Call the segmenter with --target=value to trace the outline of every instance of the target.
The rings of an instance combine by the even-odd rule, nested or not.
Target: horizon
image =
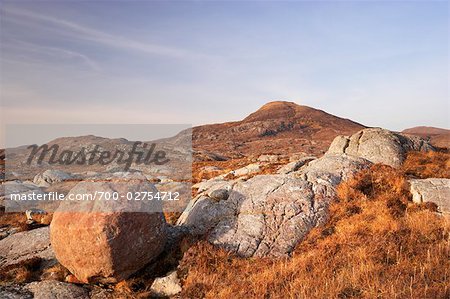
[[[146,142],[156,140],[162,138],[169,138],[174,137],[186,129],[210,125],[223,124],[223,123],[211,123],[191,127],[187,124],[170,124],[162,125],[164,128],[163,133],[159,130],[144,130],[140,131],[130,130],[133,128],[145,126],[150,127],[159,125],[145,124],[131,124],[126,125],[110,124],[58,124],[64,127],[55,130],[54,124],[38,124],[31,127],[26,124],[20,124],[10,125],[9,133],[10,138],[5,138],[5,145],[0,148],[13,148],[27,146],[34,144],[43,144],[51,142],[58,138],[81,138],[90,136],[103,138],[116,139],[124,139],[130,142],[141,141],[141,140]],[[326,113],[328,112],[308,106],[289,101],[271,101],[266,103],[253,112],[249,112],[246,117],[273,103],[290,104],[312,108]],[[363,126],[367,128],[383,128],[376,126],[367,126],[354,120],[341,117],[337,115],[332,115],[339,118],[346,119]],[[405,129],[421,128],[442,129],[450,131],[450,129],[427,126],[418,126]],[[230,123],[244,120],[245,117],[240,120],[225,121],[224,123]],[[46,128],[44,134],[42,128]],[[62,135],[61,131],[64,131],[64,135]],[[32,141],[28,143],[24,140]]]
[[[2,1],[0,14],[1,30],[1,78],[2,132],[8,123],[48,124],[55,123],[118,123],[129,124],[152,123],[189,123],[193,125],[239,121],[270,101],[288,101],[307,106],[372,127],[381,127],[396,131],[418,126],[450,128],[448,57],[448,2],[225,2],[38,2],[18,2]]]

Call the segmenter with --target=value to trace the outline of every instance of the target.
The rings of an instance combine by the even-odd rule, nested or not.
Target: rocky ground
[[[222,157],[222,153],[208,154],[212,161],[197,161],[194,167],[193,199],[181,214],[162,217],[162,213],[106,212],[80,215],[58,209],[53,215],[39,211],[30,211],[26,214],[2,214],[0,220],[0,298],[145,298],[162,296],[180,298],[278,297],[284,293],[292,297],[325,298],[379,297],[384,298],[449,298],[450,256],[449,240],[450,156],[446,151],[438,151],[424,139],[381,129],[371,128],[336,137],[324,155],[312,156],[310,152],[244,156],[233,159]],[[45,192],[65,182],[71,184],[74,174],[59,172],[37,173],[32,182],[8,182],[17,193]],[[247,118],[245,122],[258,122],[265,109]],[[87,187],[77,183],[68,185],[71,193]],[[116,189],[115,180],[108,180],[101,187]],[[146,182],[147,190],[156,187],[150,182]],[[130,180],[128,189],[136,186]],[[294,109],[293,116],[303,110]],[[2,198],[9,196],[3,191]]]

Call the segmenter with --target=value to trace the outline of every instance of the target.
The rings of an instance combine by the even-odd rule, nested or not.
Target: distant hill
[[[402,131],[403,133],[415,135],[420,136],[424,138],[430,139],[430,141],[434,146],[449,148],[450,146],[450,130],[441,128],[422,126],[410,128]]]
[[[339,135],[350,135],[366,127],[358,123],[332,115],[323,111],[306,106],[299,105],[292,102],[276,101],[266,104],[256,111],[240,121],[200,126],[193,128],[193,145],[196,150],[211,152],[230,157],[257,155],[265,153],[286,154],[301,152],[318,155],[323,153],[335,137]]]

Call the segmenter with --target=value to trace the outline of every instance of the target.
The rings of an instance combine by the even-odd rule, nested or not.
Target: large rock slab
[[[426,151],[435,149],[428,142],[421,138],[416,136],[409,136],[379,128],[368,128],[360,131],[350,136],[339,136],[334,139],[327,152],[329,154],[348,154],[364,158],[374,163],[381,163],[395,167],[399,167],[406,157],[407,151]]]
[[[356,173],[371,166],[371,162],[363,158],[353,156],[345,154],[326,154],[320,158],[313,160],[299,169],[295,175],[310,181],[321,183],[325,180],[330,184],[334,186],[338,184],[343,180],[347,180]]]
[[[2,184],[2,188],[0,188],[0,197],[5,197],[9,199],[11,194],[28,194],[33,192],[38,193],[44,193],[37,185],[31,182],[24,182],[17,180],[15,181],[9,181]]]
[[[177,224],[187,228],[194,234],[206,235],[210,242],[246,257],[255,256],[272,256],[279,257],[289,255],[301,239],[314,227],[322,223],[327,219],[329,202],[336,196],[335,187],[344,177],[348,177],[359,170],[368,167],[371,163],[364,159],[346,156],[334,156],[330,155],[311,162],[299,171],[288,175],[283,174],[271,175],[258,175],[246,181],[242,180],[227,181],[208,181],[208,189],[203,185],[200,193],[190,204],[178,220]],[[220,200],[210,196],[217,190],[227,190],[228,196]]]
[[[237,177],[259,173],[261,170],[261,165],[257,163],[254,163],[232,171],[229,173]]]
[[[187,227],[192,234],[199,235],[205,234],[210,230],[215,227],[220,220],[227,217],[231,217],[236,212],[233,206],[231,206],[227,201],[217,201],[205,195],[199,195],[189,203],[185,210],[177,221],[177,225]]]
[[[413,201],[417,203],[432,202],[438,206],[438,210],[444,214],[450,214],[450,179],[438,178],[430,178],[428,179],[413,179],[409,181],[410,185],[410,191],[413,196]]]
[[[27,181],[23,182],[19,180],[15,181],[10,181],[3,183],[0,187],[0,206],[7,206],[10,211],[26,211],[27,207],[31,208],[36,204],[31,201],[14,201],[14,195],[23,196],[27,196],[31,194],[45,194],[36,184]]]
[[[0,285],[0,298],[5,299],[33,299],[33,295],[30,291],[25,289],[23,286],[19,285],[10,285],[4,286]]]
[[[60,170],[48,169],[42,173],[38,174],[34,177],[33,182],[37,185],[41,187],[47,187],[54,183],[61,182],[72,179],[75,177],[71,174]]]
[[[257,160],[260,162],[276,163],[277,162],[282,158],[280,155],[271,155],[263,154],[265,155],[260,155]]]
[[[34,299],[65,299],[69,298],[84,299],[89,299],[89,292],[82,287],[73,284],[56,281],[50,280],[44,281],[34,282],[27,284],[25,288],[33,293]]]
[[[109,211],[107,207],[97,202],[92,204],[92,210],[72,211],[75,207],[71,206],[69,212],[62,204],[55,213],[50,227],[51,233],[51,242],[58,260],[64,266],[82,282],[116,282],[126,278],[140,269],[159,255],[163,249],[166,241],[165,221],[160,206],[153,206],[151,211],[134,212],[129,210],[130,206],[124,206],[124,210],[117,209],[119,204],[123,203],[120,199],[114,206],[114,210]],[[104,182],[83,182],[74,187],[69,194],[90,193],[97,191],[110,192],[117,192],[123,195],[129,192],[157,191],[154,186],[140,176],[129,178],[123,177]],[[151,202],[156,205],[157,201]]]
[[[212,178],[212,179],[198,183],[192,186],[195,190],[196,188],[198,193],[201,193],[208,190],[211,192],[217,189],[223,189],[230,190],[232,187],[239,179],[235,180],[231,180],[227,181],[222,178]]]
[[[51,261],[55,259],[55,256],[50,245],[49,228],[47,227],[40,228],[28,231],[16,233],[0,240],[0,269],[6,267],[17,264],[26,260],[37,257],[46,260]]]
[[[214,229],[209,232],[209,242],[218,245],[243,256],[283,256],[289,254],[310,229],[326,220],[328,203],[334,195],[333,190],[325,185],[314,185],[310,182],[297,178],[279,175],[266,175],[255,177],[245,182],[240,182],[236,184],[226,201],[228,210],[223,213],[220,218],[216,218],[218,222]]]
[[[316,157],[308,156],[307,157],[303,157],[297,160],[290,162],[278,169],[277,173],[280,174],[287,174],[298,170],[298,169],[311,161],[316,159]]]

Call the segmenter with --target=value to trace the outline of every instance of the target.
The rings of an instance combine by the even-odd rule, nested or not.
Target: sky
[[[290,1],[97,1],[0,1],[0,92],[2,133],[7,124],[102,124],[204,124],[240,120],[269,101],[284,100],[313,107],[366,125],[398,130],[421,125],[450,128],[449,87],[449,1],[336,1],[322,2]]]

